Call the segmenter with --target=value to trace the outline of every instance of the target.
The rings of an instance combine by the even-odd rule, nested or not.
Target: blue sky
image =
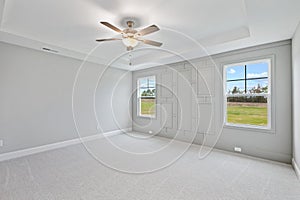
[[[139,79],[139,86],[142,87],[148,87],[148,81],[149,83],[149,87],[151,87],[155,88],[155,78],[153,75],[152,77],[148,77]]]
[[[139,86],[140,87],[144,87],[139,89],[139,94],[142,94],[144,90],[145,91],[149,90],[148,89],[148,86],[150,90],[156,89],[155,88],[155,77],[154,76],[148,77],[138,79],[139,83],[138,82]],[[149,86],[148,85],[149,83]]]
[[[256,63],[247,65],[247,78],[249,78],[268,77],[268,63],[266,62],[262,62],[260,63]],[[241,66],[237,66],[229,67],[226,68],[227,80],[239,79],[243,79],[244,77],[244,67],[242,64]],[[247,82],[247,90],[258,86],[256,85],[260,84],[262,88],[268,85],[268,79],[263,79],[259,80],[252,80]],[[233,82],[228,82],[227,85],[227,92],[230,88],[231,92],[232,90],[235,86],[242,90],[246,89],[244,87],[244,81],[237,81]]]

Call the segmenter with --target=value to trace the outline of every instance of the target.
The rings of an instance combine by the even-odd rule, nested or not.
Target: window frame
[[[137,78],[137,98],[136,96],[137,104],[137,117],[144,118],[152,119],[156,119],[157,115],[157,81],[156,83],[157,78],[156,75],[148,75],[146,76],[142,76]],[[141,98],[142,96],[140,94],[140,80],[143,79],[153,78],[154,76],[155,84],[155,111],[154,115],[142,115],[141,112]],[[149,86],[148,88],[150,88]]]
[[[224,101],[223,99],[224,107],[224,116],[225,127],[234,128],[253,129],[262,130],[266,130],[270,131],[272,130],[273,122],[273,115],[272,117],[273,111],[272,100],[273,92],[272,87],[273,89],[273,85],[272,76],[273,78],[272,66],[274,62],[272,57],[267,57],[263,58],[253,59],[241,62],[236,62],[228,64],[224,64],[223,67],[223,75]],[[267,62],[268,64],[268,93],[252,94],[232,94],[228,95],[227,92],[227,68],[237,66],[246,66],[251,64],[260,63],[262,62]],[[268,118],[268,122],[267,126],[262,126],[247,124],[242,124],[228,123],[227,120],[227,98],[230,97],[247,97],[250,96],[262,96],[267,97],[267,104],[268,114],[267,112]],[[251,80],[253,79],[247,79],[246,77],[245,81]]]

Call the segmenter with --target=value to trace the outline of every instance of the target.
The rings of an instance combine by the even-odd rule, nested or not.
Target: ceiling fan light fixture
[[[137,46],[139,41],[134,38],[128,37],[127,38],[123,38],[122,41],[123,42],[125,46],[130,47],[136,47]]]
[[[127,21],[127,26],[129,27],[122,30],[107,22],[101,21],[100,23],[105,26],[121,34],[122,38],[114,38],[102,39],[98,39],[95,41],[100,42],[118,40],[122,40],[122,41],[127,48],[127,51],[130,51],[139,44],[139,42],[150,45],[158,47],[162,46],[162,44],[163,43],[150,40],[148,40],[141,38],[141,37],[152,33],[160,30],[157,26],[153,24],[153,25],[147,27],[140,30],[139,31],[133,28],[134,24],[133,20]]]

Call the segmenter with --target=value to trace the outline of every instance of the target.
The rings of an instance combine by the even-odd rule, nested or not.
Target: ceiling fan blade
[[[119,33],[120,33],[122,32],[123,31],[113,25],[107,22],[99,22],[102,24],[115,31]]]
[[[144,43],[150,45],[157,46],[158,47],[162,46],[163,43],[158,42],[150,40],[140,40]]]
[[[143,36],[157,31],[160,30],[156,25],[152,25],[148,27],[143,29],[138,32],[138,35]]]
[[[98,42],[109,41],[120,40],[122,39],[116,38],[111,38],[107,39],[99,39],[95,40]]]

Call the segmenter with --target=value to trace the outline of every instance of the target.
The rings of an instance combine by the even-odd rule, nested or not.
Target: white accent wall
[[[299,168],[300,164],[300,23],[293,38],[292,46],[293,54],[292,58],[293,62],[293,156],[295,163],[293,163],[298,165]]]
[[[234,147],[241,147],[244,154],[273,160],[287,163],[291,163],[292,153],[292,90],[291,72],[292,68],[291,59],[291,40],[263,45],[193,60],[181,62],[133,72],[133,89],[136,89],[137,78],[152,75],[156,75],[157,85],[157,105],[156,112],[157,114],[155,119],[149,119],[137,116],[137,110],[136,97],[133,98],[133,130],[148,133],[157,134],[164,137],[173,138],[196,143],[229,151],[233,151]],[[272,126],[270,130],[243,128],[223,126],[224,116],[223,75],[223,67],[227,64],[244,62],[266,58],[270,58],[272,63],[272,110],[272,117],[271,118]]]
[[[72,106],[72,91],[77,71],[81,65],[83,61],[35,50],[0,42],[0,140],[3,140],[4,147],[0,147],[0,153],[5,153],[78,138],[73,119]],[[77,83],[74,92],[74,111],[80,136],[87,136],[120,129],[131,128],[131,104],[130,99],[132,88],[132,73],[127,71],[111,68],[106,69],[104,65],[89,63],[85,63],[79,74]],[[103,75],[98,85],[98,78],[102,73]],[[95,115],[98,115],[99,127]]]

